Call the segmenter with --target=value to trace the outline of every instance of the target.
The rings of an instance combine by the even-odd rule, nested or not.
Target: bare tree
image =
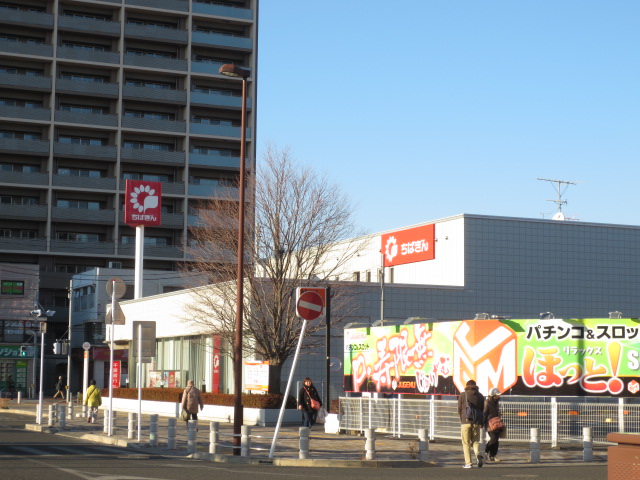
[[[295,351],[301,328],[301,320],[295,316],[295,287],[326,286],[330,280],[344,279],[346,265],[361,249],[362,242],[350,240],[355,234],[352,218],[352,203],[340,188],[310,168],[296,163],[288,149],[280,150],[268,145],[257,175],[251,177],[250,191],[254,201],[249,204],[245,243],[244,350],[270,362],[270,393],[280,393],[282,365]],[[207,276],[211,285],[193,290],[197,299],[188,311],[189,321],[198,325],[203,332],[220,335],[228,347],[225,353],[232,355],[235,329],[237,221],[237,199],[232,198],[236,189],[230,189],[226,193],[199,205],[200,226],[190,232],[191,240],[188,252],[194,261],[191,265]],[[354,290],[338,282],[332,285],[332,305],[342,305],[341,312],[347,312],[348,299]],[[322,337],[314,334],[325,326],[321,321],[308,324],[305,334],[305,347],[317,346]],[[339,323],[342,319],[333,317],[333,321]]]

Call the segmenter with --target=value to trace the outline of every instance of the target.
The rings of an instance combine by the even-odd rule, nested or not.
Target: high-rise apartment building
[[[96,267],[133,268],[136,230],[122,223],[125,179],[142,179],[162,182],[162,225],[145,231],[145,269],[172,269],[185,257],[181,246],[189,242],[189,228],[195,225],[199,201],[236,188],[240,162],[241,80],[218,74],[221,64],[246,66],[251,72],[247,93],[247,167],[255,167],[255,119],[258,0],[0,0],[0,261],[40,265],[40,301],[46,308],[66,306],[69,275]]]

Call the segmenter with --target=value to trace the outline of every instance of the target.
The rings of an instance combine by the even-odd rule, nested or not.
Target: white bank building
[[[326,389],[328,380],[331,399],[342,394],[343,327],[348,323],[366,326],[382,320],[382,324],[401,323],[411,318],[446,320],[473,319],[476,314],[523,319],[538,318],[542,312],[560,318],[607,318],[611,312],[619,312],[627,318],[640,318],[640,227],[634,226],[461,214],[410,227],[362,237],[363,247],[340,276],[331,279],[337,288],[351,288],[353,301],[348,306],[349,314],[334,310],[331,318],[341,318],[341,323],[331,328],[331,367],[327,373],[325,352],[304,349],[294,376],[297,381],[309,375],[320,390]],[[123,349],[132,341],[132,321],[156,321],[156,356],[143,368],[143,385],[183,386],[188,378],[206,390],[233,393],[231,361],[225,357],[223,345],[213,336],[200,333],[186,321],[185,305],[194,299],[190,291],[179,291],[122,302],[127,324],[115,327],[114,339]],[[287,381],[289,367],[284,367],[282,381]],[[383,261],[385,265],[383,283],[380,272]]]

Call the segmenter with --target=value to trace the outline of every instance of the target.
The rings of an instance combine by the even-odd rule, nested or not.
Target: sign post
[[[126,293],[126,286],[124,282],[121,278],[114,277],[109,280],[106,285],[106,291],[111,297],[111,311],[110,322],[111,326],[110,331],[110,363],[109,402],[108,429],[108,436],[112,436],[113,402],[113,381],[111,380],[113,377],[114,353],[114,334],[116,311],[117,299],[121,298]]]
[[[306,329],[307,321],[312,321],[321,316],[324,312],[324,301],[319,292],[310,290],[305,292],[301,287],[296,290],[296,314],[303,319],[300,335],[294,356],[286,389],[280,411],[269,455],[269,458],[273,458],[277,438],[284,414],[286,404],[296,366],[299,353]]]
[[[89,354],[89,350],[91,346],[89,342],[85,342],[82,344],[83,352],[83,389],[82,393],[83,397],[83,404],[84,402],[84,396],[86,391],[88,387],[88,372]]]
[[[142,401],[142,363],[148,359],[155,356],[156,328],[156,323],[153,321],[133,321],[133,356],[137,358],[137,375],[138,397],[138,425],[137,438],[140,442],[141,434],[141,425],[142,409],[141,405]]]

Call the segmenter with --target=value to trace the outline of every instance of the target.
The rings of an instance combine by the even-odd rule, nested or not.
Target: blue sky
[[[555,210],[555,187],[535,179],[542,177],[577,182],[566,190],[564,214],[579,221],[640,225],[638,194],[640,183],[640,1],[634,0],[481,0],[410,0],[403,2],[372,0],[262,0],[260,4],[257,139],[258,159],[267,142],[290,148],[298,160],[324,173],[348,192],[355,204],[354,221],[368,233],[390,230],[460,213],[468,213],[535,218],[550,217]]]

